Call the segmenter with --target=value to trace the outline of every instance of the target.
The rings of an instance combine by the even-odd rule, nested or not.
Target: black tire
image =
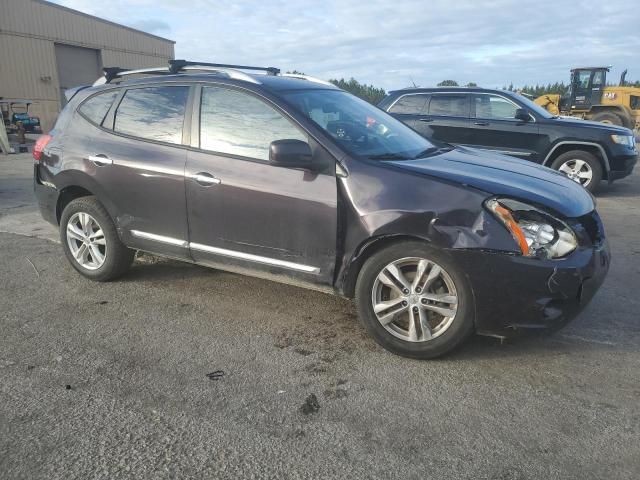
[[[389,351],[402,356],[417,359],[429,359],[444,355],[458,346],[474,332],[474,298],[471,286],[463,271],[448,254],[419,241],[400,241],[389,246],[372,255],[364,264],[358,276],[355,299],[360,318],[366,329],[376,342]],[[374,312],[372,296],[378,274],[387,266],[393,262],[407,257],[416,257],[430,260],[444,269],[454,284],[457,295],[457,310],[451,323],[440,335],[430,339],[414,342],[400,338],[389,332],[381,323]],[[397,318],[403,319],[401,314]]]
[[[601,112],[597,113],[590,118],[592,119],[590,120],[618,126],[625,126],[625,122],[622,116],[614,112],[608,112],[604,111],[606,112]]]
[[[589,168],[591,169],[591,179],[587,184],[583,184],[584,187],[591,192],[595,192],[603,176],[603,170],[601,162],[596,156],[589,152],[581,150],[572,150],[558,156],[551,165],[552,168],[566,174],[567,173],[560,170],[562,166],[566,164],[571,165],[571,162],[575,160],[581,160],[587,163]]]
[[[84,276],[94,281],[105,282],[118,278],[129,269],[134,259],[135,251],[128,248],[121,242],[114,224],[109,214],[100,202],[93,195],[73,200],[67,205],[62,213],[60,221],[60,237],[65,255],[73,267]],[[104,235],[104,261],[100,267],[93,269],[86,268],[78,262],[71,251],[67,235],[67,228],[70,220],[78,213],[87,213],[98,223]]]

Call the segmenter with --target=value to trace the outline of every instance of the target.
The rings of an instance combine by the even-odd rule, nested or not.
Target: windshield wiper
[[[385,153],[381,154],[373,155],[368,156],[369,159],[378,160],[408,160],[409,158],[404,155],[403,155],[396,153]]]
[[[413,159],[417,159],[429,156],[438,153],[443,153],[451,150],[455,147],[448,145],[447,146],[439,147],[431,147],[426,149],[415,156],[411,158]]]

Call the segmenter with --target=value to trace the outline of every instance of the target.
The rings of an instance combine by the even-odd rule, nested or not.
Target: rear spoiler
[[[84,85],[82,86],[75,87],[65,90],[64,94],[66,99],[67,104],[79,91],[80,91],[84,89],[89,88],[89,85]]]

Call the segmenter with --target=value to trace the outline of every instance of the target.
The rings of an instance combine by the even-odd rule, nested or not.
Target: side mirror
[[[303,168],[310,169],[312,165],[312,152],[310,146],[306,142],[294,139],[284,139],[271,142],[269,148],[269,161],[271,165],[293,168]]]
[[[524,122],[529,122],[531,119],[530,115],[527,109],[522,108],[518,108],[515,113],[514,119],[520,120]]]

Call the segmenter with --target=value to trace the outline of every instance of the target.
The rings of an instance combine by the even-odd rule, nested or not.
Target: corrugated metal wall
[[[50,129],[60,106],[54,44],[58,43],[86,47],[100,50],[103,66],[144,67],[166,65],[167,60],[174,57],[174,45],[172,41],[146,34],[38,0],[0,0],[0,96],[26,98],[38,103],[32,106],[33,113],[40,116],[45,130]]]

